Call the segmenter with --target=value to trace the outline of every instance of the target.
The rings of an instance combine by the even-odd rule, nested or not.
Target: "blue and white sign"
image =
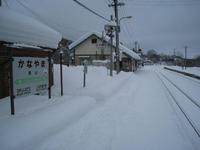
[[[46,92],[48,88],[48,58],[27,57],[26,57],[13,57],[14,61],[13,62],[13,78],[14,92],[14,96],[16,97],[29,95],[40,94]]]

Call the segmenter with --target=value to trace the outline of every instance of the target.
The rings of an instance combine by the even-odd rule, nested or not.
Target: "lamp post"
[[[118,25],[119,23],[118,30],[120,33],[120,22],[124,19],[131,19],[133,17],[131,16],[124,16],[126,17],[121,17],[119,20],[119,22]]]
[[[63,55],[64,53],[62,47],[59,54],[60,54],[60,78],[61,92],[61,96],[63,96],[63,73],[62,69],[63,59]]]

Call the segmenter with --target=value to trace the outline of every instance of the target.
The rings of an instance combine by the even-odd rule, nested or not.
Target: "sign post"
[[[49,77],[48,82],[48,98],[51,99],[51,91],[52,81],[51,83],[52,79],[52,74],[51,76],[52,71],[51,60],[51,55],[52,54],[48,53],[48,79]]]
[[[13,63],[12,50],[9,50],[10,56],[9,57],[10,65],[9,63],[10,69],[10,78],[9,76],[10,82],[10,103],[11,111],[11,115],[14,115],[15,114],[15,110],[14,99],[15,98],[14,94],[13,79]]]
[[[61,96],[63,96],[63,67],[62,69],[63,61],[63,55],[64,53],[61,49],[60,54],[60,78],[61,92]]]
[[[31,95],[38,94],[42,94],[47,91],[49,84],[48,86],[49,77],[48,68],[49,70],[48,62],[48,58],[44,58],[28,57],[13,57],[13,64],[12,62],[13,68],[13,78],[14,96],[17,97]]]
[[[84,75],[83,80],[83,87],[87,86],[86,85],[86,75],[88,71],[88,64],[87,60],[84,60],[83,64],[84,62],[84,67],[83,71]]]

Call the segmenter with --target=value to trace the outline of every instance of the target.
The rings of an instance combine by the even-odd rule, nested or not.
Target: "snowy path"
[[[109,98],[105,104],[80,120],[77,124],[68,128],[68,127],[63,131],[52,137],[43,141],[39,147],[35,149],[68,149],[66,150],[75,149],[86,150],[91,149],[100,150],[105,149],[112,150],[132,149],[143,150],[147,149],[162,150],[174,149],[179,150],[197,149],[198,145],[194,144],[190,137],[189,139],[184,127],[167,100],[169,99],[161,83],[154,72],[148,70],[144,70],[137,73],[137,76],[129,79],[129,80],[118,93],[113,93],[113,96]]]
[[[135,73],[123,73],[112,78],[105,78],[103,83],[101,80],[94,81],[98,76],[89,77],[88,87],[74,93],[75,85],[73,90],[64,91],[71,95],[70,100],[64,101],[70,97],[65,97],[58,102],[54,100],[53,104],[45,108],[45,106],[35,112],[30,112],[30,114],[19,116],[13,119],[0,118],[0,121],[6,121],[0,124],[0,133],[7,133],[11,128],[13,132],[2,138],[0,136],[0,146],[5,139],[3,150],[16,150],[20,149],[37,150],[119,150],[167,150],[171,149],[180,150],[200,150],[200,142],[189,127],[186,121],[173,103],[170,97],[156,73],[163,70],[160,68],[155,68],[148,67],[142,69]],[[9,144],[8,140],[15,140],[13,144]],[[74,101],[73,94],[78,99]],[[194,85],[188,81],[190,86]],[[174,76],[174,78],[179,78],[179,76]],[[29,129],[34,131],[27,131]],[[77,85],[77,89],[80,89]],[[15,131],[17,129],[20,131]]]

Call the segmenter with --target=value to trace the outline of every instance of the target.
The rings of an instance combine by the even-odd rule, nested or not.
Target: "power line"
[[[3,0],[3,1],[6,5],[9,9],[9,6],[6,0]],[[1,2],[1,7],[2,5],[2,0]]]
[[[132,32],[128,29],[130,29],[127,23],[125,21],[123,22],[124,26],[125,29],[128,34],[129,38],[132,38],[130,33]],[[122,7],[122,12],[124,16],[127,16],[127,14],[125,10],[125,7]],[[123,0],[122,2],[124,2]]]
[[[131,3],[137,6],[185,6],[194,5],[198,5],[200,4],[200,0],[128,0],[129,3],[131,4]]]
[[[111,21],[93,10],[89,8],[88,7],[77,0],[74,0],[74,2],[75,2],[79,5],[92,13],[101,18],[109,22]]]
[[[33,15],[38,16],[37,14],[28,7],[23,3],[19,0],[16,0],[17,4],[18,3],[27,10],[33,14]]]
[[[61,30],[65,31],[67,27],[67,29],[69,29],[68,31],[72,33],[83,32],[88,32],[88,30],[82,29],[84,30],[78,29],[76,28],[65,24],[64,28],[63,25],[59,24],[61,23],[56,22],[52,23],[55,25],[53,25],[46,19],[34,11],[29,7],[25,4],[20,1],[21,0],[17,0],[15,1],[19,3],[17,4],[19,4],[28,11],[35,17],[40,21],[45,23],[49,26],[53,28],[56,26],[60,29],[61,32]]]

